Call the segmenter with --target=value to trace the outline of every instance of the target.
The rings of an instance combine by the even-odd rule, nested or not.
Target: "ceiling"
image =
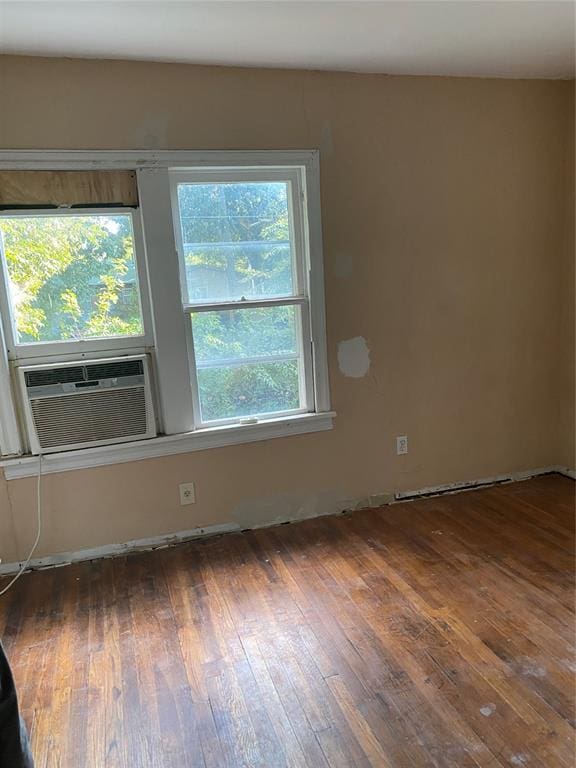
[[[477,0],[376,2],[372,1],[268,2],[159,0],[144,2],[137,0],[79,0],[59,1],[0,0],[0,51],[5,53],[186,62],[215,65],[319,69],[400,74],[532,78],[573,78],[575,73],[575,4],[569,0]]]

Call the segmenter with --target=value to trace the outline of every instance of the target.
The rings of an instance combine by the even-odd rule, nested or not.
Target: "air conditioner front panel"
[[[74,450],[154,437],[156,434],[147,356],[136,356],[64,363],[55,366],[43,365],[19,367],[19,373],[30,446],[32,453]]]
[[[46,449],[57,446],[64,449],[73,445],[97,441],[111,442],[121,439],[135,439],[147,437],[147,419],[146,400],[144,387],[132,388],[103,390],[76,394],[69,396],[46,397],[30,401],[38,441],[41,448]]]

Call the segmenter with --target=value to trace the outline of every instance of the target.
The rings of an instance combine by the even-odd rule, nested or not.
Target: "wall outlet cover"
[[[397,455],[402,455],[408,453],[408,436],[397,436],[396,439],[396,451]]]
[[[193,481],[188,483],[183,483],[179,485],[180,503],[182,506],[191,504],[195,503],[195,489]]]

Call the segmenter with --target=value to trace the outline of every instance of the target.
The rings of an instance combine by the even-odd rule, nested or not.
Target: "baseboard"
[[[31,560],[26,570],[36,570],[67,565],[76,562],[113,557],[167,547],[202,537],[220,535],[225,533],[236,532],[240,530],[239,526],[234,523],[221,524],[192,529],[155,537],[134,540],[119,544],[104,545],[99,547],[55,554]],[[20,569],[22,562],[0,564],[0,576],[16,573]]]
[[[517,482],[548,474],[558,473],[576,479],[576,472],[556,465],[552,465],[529,470],[483,478],[466,482],[454,483],[428,487],[420,489],[397,492],[395,496],[395,501],[405,501],[422,497],[442,495],[449,493],[457,493],[505,483]]]
[[[78,562],[113,557],[167,547],[186,542],[194,539],[240,531],[241,527],[233,522],[186,530],[155,537],[138,539],[119,544],[112,544],[93,548],[55,554],[31,560],[26,570],[35,570],[63,566]],[[385,494],[373,495],[351,502],[348,509],[353,510],[414,500],[419,498],[464,492],[505,483],[516,482],[547,474],[557,473],[576,480],[576,471],[565,467],[554,465],[525,471],[483,478],[465,482],[447,484]],[[20,569],[22,562],[0,563],[0,576],[14,574]],[[277,522],[270,522],[270,526],[277,525]],[[298,521],[308,518],[298,517]],[[259,524],[259,528],[268,526]]]

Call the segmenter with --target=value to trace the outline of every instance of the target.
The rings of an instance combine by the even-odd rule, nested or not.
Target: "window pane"
[[[220,183],[196,184],[184,183],[178,185],[178,198],[184,254],[185,274],[189,302],[234,300],[292,295],[294,290],[288,197],[288,182],[260,182],[256,183]]]
[[[197,366],[231,360],[259,357],[298,355],[298,348],[296,330],[296,313],[298,309],[293,306],[280,306],[271,308],[239,309],[196,313],[192,315],[192,322],[196,362]]]
[[[203,368],[198,370],[199,393],[203,421],[237,418],[259,414],[266,414],[299,409],[298,364],[296,360],[287,360],[283,362],[248,364],[233,367]]]
[[[18,344],[141,335],[143,330],[138,283],[134,254],[134,241],[130,214],[107,214],[0,217],[0,230],[8,273],[11,302]]]
[[[300,349],[297,325],[299,308],[292,306],[281,306],[272,308],[242,309],[197,313],[192,316],[192,323],[202,419],[208,421],[299,409],[301,407],[299,389],[299,363]]]

